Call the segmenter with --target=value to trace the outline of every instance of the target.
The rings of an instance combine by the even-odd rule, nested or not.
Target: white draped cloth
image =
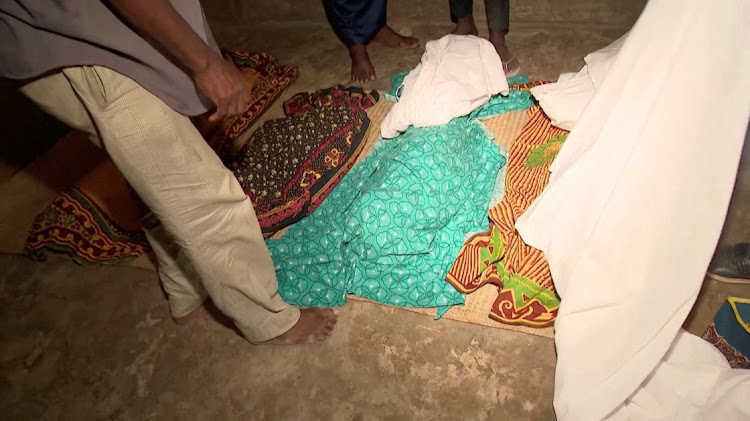
[[[439,39],[428,42],[420,63],[404,79],[400,98],[387,115],[381,125],[381,136],[386,139],[393,138],[405,131],[411,126],[426,127],[446,124],[456,117],[467,115],[487,102],[493,96],[497,94],[508,95],[509,87],[503,69],[501,60],[492,44],[485,39],[474,36],[446,35]]]
[[[578,73],[565,73],[560,75],[557,82],[531,87],[531,92],[551,121],[554,126],[571,131],[584,111],[586,107],[591,101],[609,73],[610,68],[626,39],[627,35],[623,35],[622,37],[605,48],[588,54],[584,59],[585,65]]]
[[[515,225],[525,241],[545,253],[561,301],[555,339],[558,355],[554,402],[558,419],[575,421],[598,420],[700,419],[717,420],[750,419],[750,370],[733,370],[710,344],[680,329],[695,301],[724,223],[750,113],[750,1],[744,0],[651,0],[625,41],[614,63],[553,163],[549,185]]]

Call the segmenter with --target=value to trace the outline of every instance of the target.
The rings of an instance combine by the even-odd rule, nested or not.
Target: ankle
[[[359,44],[348,47],[350,58],[360,58],[364,56],[367,56],[367,49],[365,45],[363,44]]]
[[[501,30],[491,30],[489,33],[489,39],[493,44],[500,45],[506,45],[505,32]]]
[[[455,32],[461,34],[477,34],[477,29],[472,14],[468,14],[464,16],[457,18],[456,24],[456,28]]]

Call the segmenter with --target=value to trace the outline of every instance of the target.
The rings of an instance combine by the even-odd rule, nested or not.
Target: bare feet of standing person
[[[283,334],[265,343],[276,345],[286,345],[307,344],[322,341],[330,337],[337,322],[338,312],[332,309],[316,308],[305,308],[300,310],[300,317],[296,324],[289,330]]]
[[[456,19],[456,28],[450,33],[456,35],[471,35],[478,36],[478,30],[475,24],[472,13]]]
[[[365,44],[358,44],[353,46],[349,47],[349,53],[351,61],[351,78],[352,82],[363,84],[372,81],[376,79],[376,75],[374,67],[371,62]]]
[[[506,67],[506,63],[510,63],[511,60],[514,60],[513,55],[505,42],[505,32],[496,30],[494,31],[490,31],[490,42],[495,46],[495,50],[500,56],[500,58],[503,62],[503,67]]]
[[[489,33],[489,40],[495,48],[502,61],[504,73],[509,77],[516,75],[520,72],[520,63],[512,54],[506,43],[505,38],[509,28],[509,0],[485,0]],[[460,35],[478,35],[478,31],[472,14],[473,4],[473,0],[450,0],[451,15],[455,19],[456,27],[451,34]]]
[[[415,38],[411,36],[405,36],[395,32],[390,26],[386,25],[378,31],[373,40],[373,42],[384,46],[406,50],[415,50],[419,45],[419,41]]]
[[[293,327],[277,337],[260,344],[287,345],[307,344],[322,341],[330,337],[337,322],[338,314],[337,310],[325,308],[304,308],[300,310],[300,317]],[[186,315],[181,317],[173,317],[174,322],[182,326],[190,324],[194,321],[206,314],[216,313],[217,309],[211,301],[209,299],[200,306]]]
[[[504,30],[490,30],[489,41],[492,43],[504,64],[514,59],[506,43]],[[450,33],[456,35],[471,35],[478,36],[478,31],[472,13],[456,19],[456,28]]]
[[[351,80],[356,83],[367,83],[376,79],[376,75],[374,67],[371,62],[365,44],[358,44],[349,47],[349,53],[352,65],[351,68]],[[397,48],[405,50],[411,50],[415,49],[419,46],[419,42],[416,38],[399,34],[386,24],[384,27],[380,29],[373,39],[373,43],[393,48]]]
[[[352,82],[365,84],[376,79],[375,69],[368,55],[367,46],[371,42],[390,47],[408,50],[417,48],[419,44],[418,40],[412,37],[399,34],[387,25],[387,0],[323,0],[323,5],[328,19],[334,32],[338,37],[348,48],[351,61],[351,78]]]

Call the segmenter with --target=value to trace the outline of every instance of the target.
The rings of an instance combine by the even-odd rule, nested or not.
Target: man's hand
[[[248,100],[248,93],[242,74],[218,55],[213,54],[209,59],[205,68],[194,73],[194,80],[198,86],[216,106],[214,113],[209,117],[209,121],[213,122],[217,122],[227,116],[235,116],[241,114],[246,109]]]
[[[109,4],[129,23],[140,33],[157,42],[190,74],[198,86],[216,105],[216,110],[208,119],[214,123],[227,116],[237,115],[244,111],[248,101],[248,92],[241,73],[226,62],[205,43],[174,8],[169,0],[107,0]]]

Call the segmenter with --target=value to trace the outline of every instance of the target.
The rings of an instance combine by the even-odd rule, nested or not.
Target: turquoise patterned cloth
[[[439,307],[438,317],[453,305],[464,303],[465,297],[444,280],[463,243],[466,232],[481,232],[488,228],[487,209],[498,172],[506,161],[492,141],[492,136],[480,120],[508,111],[525,109],[533,104],[528,93],[514,91],[513,95],[495,98],[470,116],[457,118],[442,126],[422,128],[412,127],[396,138],[379,141],[372,153],[350,171],[317,210],[291,227],[281,239],[266,241],[277,270],[280,294],[286,302],[302,307],[332,307],[344,305],[348,293],[386,304],[407,307]]]
[[[528,84],[530,81],[527,74],[522,74],[518,75],[507,78],[508,84],[510,86],[517,85],[521,85]]]
[[[392,88],[384,93],[384,96],[387,101],[393,102],[397,102],[400,98],[402,90],[403,83],[405,78],[410,72],[401,72],[399,73],[394,73],[391,77],[391,82]]]

